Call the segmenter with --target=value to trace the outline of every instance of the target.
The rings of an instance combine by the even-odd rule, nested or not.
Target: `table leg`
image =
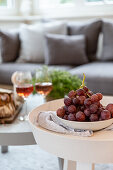
[[[58,157],[59,169],[59,170],[63,170],[64,160],[64,159]]]
[[[1,153],[7,153],[8,151],[8,146],[1,146]]]
[[[94,169],[94,164],[82,163],[77,163],[76,170],[94,170],[95,168]]]
[[[76,162],[75,161],[65,160],[64,159],[64,163],[63,170],[76,170]],[[82,170],[84,170],[83,168]]]

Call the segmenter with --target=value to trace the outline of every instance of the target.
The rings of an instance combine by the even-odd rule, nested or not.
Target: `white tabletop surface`
[[[0,125],[0,133],[20,133],[31,132],[31,129],[28,122],[26,121],[21,121],[17,118],[19,117],[17,117],[13,123],[11,124]],[[36,107],[44,103],[43,97],[38,95],[32,95],[28,97],[27,102],[27,107],[28,113],[34,109]],[[20,116],[20,114],[24,113],[25,107],[25,105],[24,105],[19,115],[17,115]]]
[[[34,123],[34,120],[38,115],[40,111],[47,111],[51,110],[55,111],[56,110],[63,105],[63,100],[61,99],[59,100],[53,101],[43,104],[45,105],[40,106],[33,110],[29,116],[29,119],[34,136],[36,141],[39,145],[42,148],[48,152],[49,152],[57,156],[65,159],[79,162],[92,163],[113,163],[113,131],[104,131],[104,130],[93,133],[95,134],[91,137],[83,137],[58,133],[51,131],[45,129],[38,126]],[[102,102],[105,106],[109,103],[113,103],[113,97],[107,96],[103,98]],[[85,169],[83,166],[80,170],[82,169],[86,170],[90,170],[87,168]]]

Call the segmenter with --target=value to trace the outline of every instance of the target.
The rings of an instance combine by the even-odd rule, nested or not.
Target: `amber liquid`
[[[24,86],[18,86],[16,87],[16,91],[18,95],[26,98],[27,97],[33,92],[33,85],[26,85]]]
[[[35,84],[35,88],[37,92],[38,93],[45,96],[49,94],[53,88],[52,83],[48,82],[44,82],[46,83],[39,83]]]

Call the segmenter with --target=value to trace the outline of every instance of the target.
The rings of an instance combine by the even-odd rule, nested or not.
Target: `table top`
[[[91,141],[95,140],[93,141],[98,140],[98,141],[101,140],[106,140],[104,141],[112,140],[113,142],[113,131],[105,131],[101,130],[101,131],[94,132],[94,135],[91,137],[82,137],[70,135],[59,134],[54,132],[52,132],[43,128],[39,127],[36,127],[43,131],[45,131],[49,133],[52,133],[53,135],[55,134],[66,137],[75,138],[81,140],[87,140]],[[37,116],[40,110],[41,111],[46,111],[44,110],[49,111],[51,110],[55,111],[60,107],[64,105],[63,100],[64,99],[58,99],[60,100],[55,100],[44,104],[36,108],[32,113],[31,118],[30,116],[31,121],[33,121],[33,117],[37,117]],[[103,105],[107,105],[109,103],[113,103],[113,97],[111,96],[104,96],[104,97],[101,103],[103,103]]]
[[[63,99],[59,99],[61,100],[57,100],[46,103],[38,107],[32,111],[29,115],[29,119],[33,133],[35,137],[36,142],[38,143],[40,147],[49,152],[59,157],[65,158],[65,159],[69,160],[78,161],[100,163],[113,163],[113,157],[110,155],[113,155],[113,131],[102,131],[94,132],[94,135],[91,137],[83,137],[58,133],[47,130],[38,126],[34,124],[34,120],[35,118],[35,121],[37,116],[40,111],[54,111],[58,109],[60,107],[64,105],[63,103]],[[108,96],[104,96],[104,97],[101,104],[106,105],[109,103],[113,103],[113,97]]]
[[[9,124],[0,125],[0,145],[20,145],[35,144],[35,141],[33,135],[31,131],[30,125],[29,125],[28,121],[21,121],[17,118],[25,112],[25,104],[24,104],[21,111],[20,112],[18,116],[13,123]],[[34,95],[30,95],[27,100],[27,111],[28,113],[38,106],[44,103],[43,97],[41,95],[37,95],[38,94]]]
[[[25,112],[25,104],[24,104],[21,111],[20,112],[18,116],[13,123],[9,124],[0,125],[0,133],[16,133],[27,132],[31,132],[31,129],[29,125],[28,121],[21,121],[17,118]],[[30,112],[35,108],[42,104],[44,104],[44,101],[42,96],[35,94],[37,95],[30,95],[27,100],[27,110],[28,114]]]

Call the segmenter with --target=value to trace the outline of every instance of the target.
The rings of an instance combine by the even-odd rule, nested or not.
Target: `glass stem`
[[[25,115],[27,115],[27,98],[24,98],[25,104]]]
[[[27,109],[27,100],[25,101],[26,109],[26,116],[28,114]]]
[[[45,104],[46,102],[46,95],[43,95],[43,98]]]

